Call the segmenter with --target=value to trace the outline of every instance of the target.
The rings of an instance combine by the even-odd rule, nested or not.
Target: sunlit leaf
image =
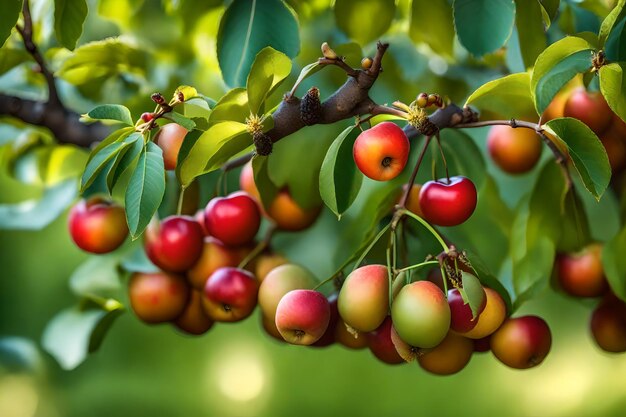
[[[291,73],[291,60],[284,54],[270,47],[266,47],[257,54],[251,68],[247,81],[247,87],[248,101],[251,114],[258,114],[266,99],[285,79]]]
[[[593,48],[591,44],[586,40],[582,38],[574,36],[568,36],[554,43],[544,50],[536,60],[530,83],[532,93],[534,97],[536,110],[540,115],[545,110],[559,90],[570,80],[577,74],[588,71],[591,67],[592,52]]]

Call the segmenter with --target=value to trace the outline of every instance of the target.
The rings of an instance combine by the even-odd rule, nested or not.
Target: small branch
[[[359,70],[354,69],[347,64],[342,57],[336,58],[338,59],[320,58],[318,59],[318,63],[325,66],[329,65],[333,65],[338,67],[345,71],[348,76],[353,77],[357,77]]]
[[[43,57],[33,39],[33,24],[29,4],[29,0],[24,0],[22,12],[23,12],[24,23],[23,27],[19,25],[15,25],[22,38],[25,48],[37,63],[44,77],[45,77],[48,88],[48,103],[64,109],[63,105],[59,97],[55,82],[54,75],[49,69]]]
[[[20,98],[3,94],[0,93],[0,115],[6,115],[14,117],[23,121],[29,124],[48,128],[56,138],[59,143],[63,143],[72,144],[83,147],[89,147],[94,143],[98,142],[105,138],[110,132],[109,128],[101,123],[85,124],[80,121],[80,115],[76,113],[68,111],[53,103],[47,103]]]
[[[541,129],[540,125],[530,122],[522,121],[514,119],[508,120],[492,120],[475,122],[467,123],[462,123],[455,126],[457,128],[474,128],[490,126],[501,125],[507,125],[513,128],[521,127],[531,129],[538,132],[543,129]]]
[[[221,169],[225,172],[232,170],[245,165],[245,164],[251,160],[255,153],[254,152],[250,152],[248,153],[243,155],[237,158],[230,160],[223,165],[222,165]]]

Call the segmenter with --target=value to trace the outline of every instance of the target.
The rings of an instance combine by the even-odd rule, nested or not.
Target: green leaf
[[[117,252],[100,256],[93,256],[89,258],[75,269],[70,278],[69,284],[73,293],[79,296],[87,296],[114,297],[119,295],[119,292],[122,287],[119,267],[121,254],[118,250]]]
[[[606,56],[609,62],[622,61],[620,62],[626,61],[626,16],[624,16],[613,28],[605,45],[605,50]]]
[[[73,85],[80,85],[93,84],[96,80],[100,89],[107,78],[121,76],[134,77],[144,77],[147,64],[147,56],[145,51],[134,47],[119,38],[109,38],[104,40],[91,42],[77,48],[69,58],[64,61],[56,74]]]
[[[123,153],[118,154],[113,165],[107,175],[106,181],[108,189],[111,192],[121,177],[136,161],[144,147],[143,136],[137,132],[136,134],[130,135],[126,141],[131,143]],[[130,139],[134,137],[134,139]]]
[[[230,121],[240,122],[243,123],[250,113],[248,102],[248,95],[245,88],[235,88],[226,93],[218,102],[211,113],[209,119],[209,123],[210,125],[221,122]]]
[[[184,164],[184,161],[188,158],[189,153],[196,143],[198,139],[203,133],[203,131],[197,130],[193,130],[186,135],[179,151],[177,161],[175,173],[179,183],[183,184],[181,177],[181,170]]]
[[[178,97],[181,93],[182,94],[184,103],[185,102],[187,102],[192,99],[196,97],[198,97],[198,93],[196,89],[193,87],[185,85],[181,85],[175,90],[174,97]]]
[[[334,10],[337,26],[352,39],[363,45],[375,40],[385,33],[389,28],[394,18],[396,7],[394,0],[336,0]]]
[[[409,28],[409,34],[412,40],[417,43],[426,43],[434,52],[447,58],[453,58],[453,51],[455,34],[453,21],[452,10],[447,0],[413,0],[411,10],[411,18]]]
[[[606,152],[602,144],[593,131],[583,123],[577,119],[571,118],[560,118],[549,121],[544,127],[548,132],[554,135],[564,143],[568,148],[569,153],[575,167],[588,191],[598,200],[599,200],[606,189],[609,183],[611,176],[611,170]]]
[[[624,254],[626,250],[626,226],[612,239],[605,244],[602,254],[602,260],[604,271],[612,291],[619,298],[626,301],[626,258]]]
[[[0,229],[11,230],[40,230],[44,228],[57,218],[70,206],[77,196],[77,191],[76,180],[72,178],[45,189],[39,199],[34,199],[28,200],[15,204],[0,204]]]
[[[183,187],[188,186],[196,177],[209,172],[217,168],[226,161],[236,154],[252,144],[250,136],[246,131],[246,125],[242,123],[231,121],[225,121],[211,125],[207,131],[203,132],[188,152],[187,156],[179,170],[179,178]],[[219,104],[215,109],[219,108]]]
[[[536,59],[545,48],[547,43],[542,14],[542,7],[538,0],[515,0],[516,6],[516,28],[517,26],[520,49],[525,67],[529,68],[533,66]]]
[[[507,119],[514,118],[524,120],[536,120],[537,116],[532,98],[530,87],[530,75],[527,73],[516,73],[486,83],[473,92],[467,100],[465,106],[472,106],[479,110],[483,118],[502,118]]]
[[[354,132],[355,125],[346,128],[334,141],[327,152],[321,167],[319,179],[319,187],[321,198],[325,203],[337,216],[340,220],[342,214],[349,208],[356,198],[359,192],[363,179],[363,174],[359,171],[354,162],[353,153],[353,148],[358,132]]]
[[[302,68],[298,77],[294,85],[298,85],[305,79],[319,71],[322,67],[317,61],[312,63],[311,63]]]
[[[30,58],[30,56],[25,50],[6,47],[0,49],[0,75],[4,74],[16,66],[28,61]]]
[[[599,41],[600,47],[604,46],[612,30],[616,23],[626,15],[626,0],[619,0],[618,2],[608,15],[606,16],[601,25],[599,33]]]
[[[479,309],[485,298],[485,293],[479,280],[475,275],[462,271],[462,287],[460,291],[465,304],[469,304],[474,319],[479,315]]]
[[[134,127],[126,127],[113,131],[112,133],[99,143],[96,146],[91,152],[88,159],[88,162],[104,148],[114,142],[121,141],[135,131]]]
[[[547,286],[554,262],[556,243],[560,237],[563,203],[566,193],[566,184],[558,165],[552,161],[548,161],[539,174],[527,206],[519,210],[512,229],[511,242],[511,256],[513,264],[513,285],[517,298],[514,303],[517,305],[530,298]]]
[[[81,180],[81,192],[83,191],[93,183],[97,176],[107,165],[111,161],[121,152],[125,150],[131,143],[124,140],[111,143],[95,154],[87,164]]]
[[[148,142],[141,154],[136,167],[130,179],[125,196],[125,203],[126,215],[130,233],[134,240],[139,237],[156,212],[163,198],[165,190],[165,179],[163,158],[161,149],[157,145],[152,142]]]
[[[268,209],[278,192],[278,189],[274,183],[270,180],[268,169],[268,156],[255,155],[252,160],[252,165],[255,183],[259,192],[261,198],[261,202],[266,209]]]
[[[540,54],[536,61],[531,79],[531,91],[534,96],[536,110],[540,115],[544,111],[558,91],[571,79],[577,74],[585,72],[591,68],[592,50],[592,45],[586,40],[579,37],[570,36],[562,39],[552,44]]]
[[[245,85],[247,76],[256,55],[267,46],[272,46],[275,50],[285,53],[288,57],[293,58],[300,52],[300,42],[297,19],[292,10],[282,0],[234,0],[228,8],[222,18],[217,38],[217,55],[223,78],[227,85],[234,87],[240,87]]]
[[[55,316],[47,325],[42,336],[42,344],[44,349],[54,357],[63,369],[68,370],[74,369],[86,359],[87,355],[98,349],[104,335],[108,330],[114,319],[118,317],[123,311],[122,305],[113,299],[108,304],[108,309],[96,308],[79,309],[75,307],[64,310]]]
[[[7,39],[8,39],[14,26],[15,26],[18,20],[20,13],[22,9],[23,0],[4,0],[2,7],[2,13],[0,13],[0,47],[2,47]]]
[[[186,101],[182,106],[182,113],[185,117],[193,119],[196,118],[202,118],[208,120],[211,113],[210,107],[207,101],[199,97],[197,97]]]
[[[556,248],[559,252],[576,252],[581,249],[590,242],[591,236],[588,217],[584,210],[583,204],[575,187],[571,187],[564,200],[564,207],[561,219],[562,231],[561,235],[557,243]],[[594,205],[598,206],[598,202],[594,199]]]
[[[495,51],[504,45],[512,33],[515,15],[515,5],[513,0],[454,0],[453,5],[455,27],[460,43],[471,53],[477,56],[481,56]]]
[[[122,105],[110,104],[102,105],[96,107],[83,116],[89,120],[108,120],[121,122],[129,126],[133,126],[133,122],[130,111],[129,109]]]
[[[547,26],[549,26],[551,21],[556,17],[559,10],[560,0],[540,0],[540,3],[550,21],[547,22]]]
[[[270,47],[266,47],[257,54],[250,71],[247,81],[247,90],[250,113],[258,115],[266,99],[285,79],[291,73],[291,60],[284,54]]]
[[[73,50],[83,31],[83,25],[88,12],[88,8],[86,0],[55,0],[54,13],[54,25],[56,37],[61,45],[68,49]]]
[[[163,118],[170,120],[178,124],[184,128],[188,131],[193,130],[196,126],[194,122],[190,118],[186,117],[179,113],[174,111],[171,111],[163,114]]]
[[[626,64],[624,63],[613,63],[601,67],[599,72],[600,82],[600,89],[610,108],[624,121],[626,121],[626,96],[624,93],[626,90],[626,77],[624,77]]]

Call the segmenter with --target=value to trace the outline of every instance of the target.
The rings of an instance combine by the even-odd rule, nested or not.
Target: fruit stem
[[[420,166],[422,162],[427,148],[430,143],[432,136],[426,136],[424,144],[420,153],[418,159],[411,175],[408,182],[407,188],[400,200],[399,205],[399,209],[405,209],[409,194],[415,181]]]
[[[391,222],[381,229],[361,255],[357,261],[354,265],[352,271],[356,270],[357,268],[361,263],[364,259],[365,257],[371,250],[376,243],[387,231],[391,226]]]
[[[387,269],[388,281],[388,303],[390,309],[393,301],[393,281],[395,277],[395,258],[392,254],[392,250],[395,256],[395,232],[393,228],[390,235],[390,240],[386,250]]]
[[[444,167],[447,181],[448,185],[450,182],[450,178],[449,173],[448,166],[443,149],[441,144],[440,135],[438,132],[435,136],[438,146],[442,160]]]
[[[242,269],[246,267],[249,263],[261,253],[269,246],[271,239],[273,235],[276,230],[276,226],[272,224],[268,229],[264,237],[246,257],[242,260],[238,266],[238,268]]]
[[[430,265],[439,265],[438,261],[433,260],[431,261],[426,261],[416,264],[400,269],[395,272],[400,273],[419,268]]]
[[[181,215],[182,211],[183,204],[184,200],[184,194],[186,189],[184,186],[180,186],[180,191],[178,199],[177,210],[176,214],[179,216]]]
[[[427,223],[424,219],[405,209],[401,209],[399,210],[402,215],[406,215],[416,220],[424,226],[438,241],[446,254],[449,252],[449,248],[443,239],[431,225]]]

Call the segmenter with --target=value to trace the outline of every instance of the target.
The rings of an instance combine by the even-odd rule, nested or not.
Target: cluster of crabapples
[[[541,363],[551,348],[551,332],[545,321],[536,316],[508,317],[506,302],[496,290],[481,285],[468,264],[445,259],[423,279],[411,282],[383,265],[367,265],[356,268],[346,277],[338,293],[327,296],[316,290],[317,280],[313,273],[254,243],[264,217],[279,230],[298,231],[313,225],[321,210],[321,206],[305,209],[297,204],[287,189],[283,189],[264,207],[254,180],[252,165],[248,162],[240,173],[240,190],[225,197],[215,197],[195,216],[175,215],[151,222],[144,234],[144,253],[160,271],[152,273],[135,272],[129,278],[128,291],[130,304],[137,317],[147,323],[171,323],[185,333],[196,335],[204,334],[217,322],[235,322],[248,318],[259,304],[262,326],[269,335],[292,344],[324,347],[336,342],[353,349],[368,347],[377,358],[390,365],[416,360],[426,370],[436,374],[453,374],[464,368],[474,352],[491,351],[504,364],[521,370]],[[477,190],[469,178],[458,176],[412,185],[405,208],[434,226],[458,226],[472,216],[477,203]],[[110,252],[122,245],[128,234],[124,208],[99,196],[80,201],[72,208],[69,218],[70,235],[80,249],[97,254]],[[353,155],[357,168],[368,177],[381,182],[396,178],[407,165],[410,143],[404,131],[394,123],[382,122],[360,133],[354,144]],[[556,266],[561,286],[566,292],[583,297],[595,297],[607,293],[607,285],[597,257],[599,253],[594,246],[581,255],[559,255]],[[603,349],[616,352],[626,350],[626,305],[608,294],[593,314],[592,329],[597,342]],[[175,169],[179,150],[188,131],[174,122],[160,128],[154,140],[162,149],[166,169]],[[539,141],[534,162],[522,164],[497,157],[498,137],[517,134],[527,129],[512,129],[503,133],[490,133],[489,150],[499,166],[512,173],[531,169],[542,150]],[[464,279],[474,279],[480,292],[473,310],[463,291]],[[590,278],[599,266],[599,277]]]

